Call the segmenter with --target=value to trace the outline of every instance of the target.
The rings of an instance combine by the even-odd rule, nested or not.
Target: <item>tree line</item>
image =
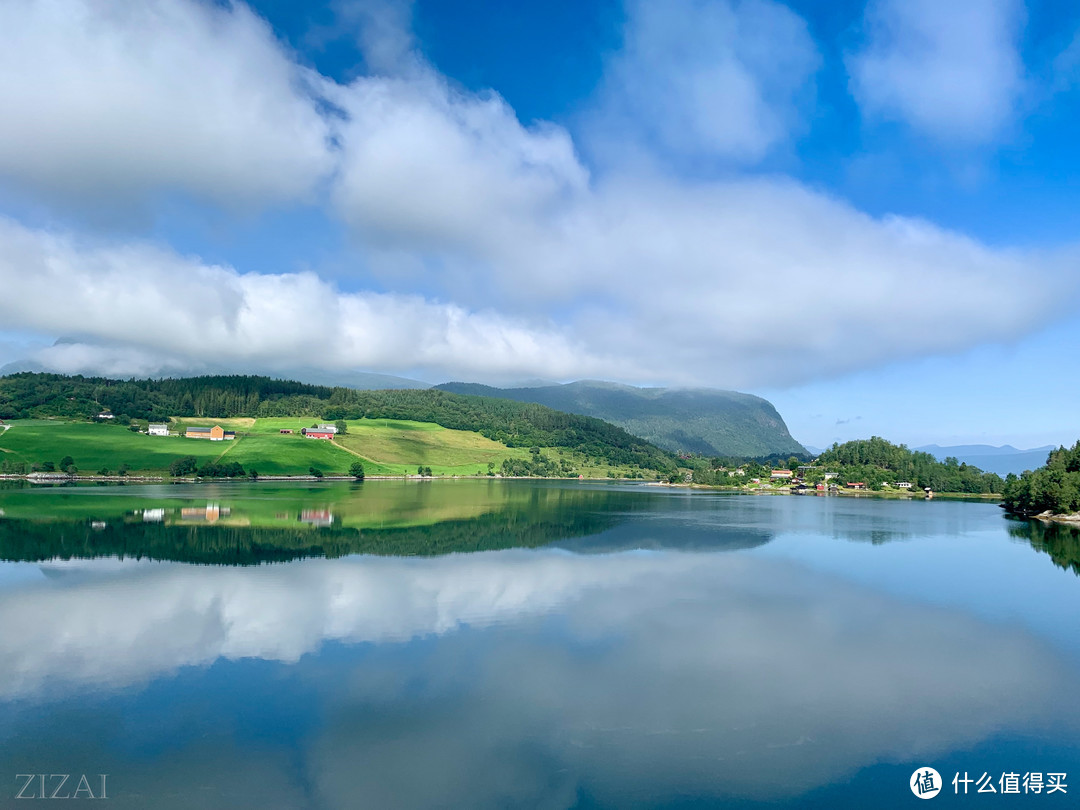
[[[712,485],[739,485],[749,483],[755,478],[767,480],[773,470],[780,467],[797,470],[799,465],[807,467],[799,473],[808,484],[824,482],[826,473],[836,473],[835,481],[840,485],[859,481],[874,491],[901,482],[909,482],[915,487],[941,492],[976,494],[1002,493],[1005,482],[1001,477],[949,457],[942,463],[929,453],[911,450],[904,445],[897,445],[879,437],[833,445],[810,464],[803,464],[804,459],[794,456],[769,462],[732,458],[690,459],[685,462],[693,471],[693,482]]]
[[[1018,515],[1031,516],[1049,512],[1055,514],[1080,514],[1080,440],[1070,449],[1061,447],[1049,453],[1046,465],[1034,471],[1026,471],[1020,476],[1010,474],[1006,479],[1004,494],[1004,505],[1007,510]]]

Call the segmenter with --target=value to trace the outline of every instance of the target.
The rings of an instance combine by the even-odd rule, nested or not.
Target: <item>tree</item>
[[[365,477],[365,471],[363,465],[360,461],[357,461],[352,463],[349,469],[349,474],[354,477],[357,481],[363,481]]]
[[[433,472],[431,466],[427,466],[423,468],[423,475],[427,477],[433,477]]]
[[[56,468],[54,462],[50,461],[47,461],[42,463],[42,468],[44,472],[54,472]]]
[[[417,475],[419,476],[423,476],[424,474],[424,467],[422,466],[418,466],[417,469]]]
[[[198,463],[196,457],[188,455],[174,460],[169,467],[169,474],[175,477],[180,477],[192,475],[198,469]]]
[[[127,463],[122,463],[118,469],[118,476],[127,476],[129,469]]]
[[[60,464],[60,469],[65,470],[69,467],[74,466],[74,462],[73,458],[69,454],[61,459]]]
[[[347,434],[347,424],[344,420],[340,419],[336,421],[335,420],[334,424],[338,434]]]
[[[110,476],[111,472],[108,467],[103,467],[99,469],[97,474],[100,476]]]
[[[258,478],[258,474],[255,468],[249,469],[247,474],[249,479],[252,481],[256,481]]]
[[[317,479],[323,478],[324,474],[321,470],[313,466],[309,467],[309,474]]]

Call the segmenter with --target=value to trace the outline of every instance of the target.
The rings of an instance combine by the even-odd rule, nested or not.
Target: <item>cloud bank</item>
[[[113,373],[155,373],[163,369],[220,368],[223,364],[271,369],[303,367],[307,361],[327,370],[404,365],[417,368],[452,369],[464,375],[511,374],[523,367],[541,367],[558,376],[599,362],[554,329],[534,328],[490,312],[474,312],[415,296],[369,293],[344,293],[312,273],[278,274],[240,273],[230,267],[214,266],[145,244],[94,245],[0,219],[0,288],[0,322],[34,332],[87,336],[94,342],[66,341],[35,353],[35,359],[61,371],[76,372],[103,366]]]
[[[1,326],[45,336],[76,335],[81,341],[37,353],[37,360],[60,370],[140,374],[196,366],[210,353],[237,367],[294,368],[300,360],[335,369],[353,368],[474,378],[601,376],[625,381],[734,387],[781,386],[887,363],[897,356],[936,355],[1018,338],[1076,305],[1077,251],[1010,250],[910,217],[868,215],[845,201],[792,180],[771,176],[688,179],[660,169],[665,155],[755,161],[788,139],[820,58],[803,19],[778,3],[683,0],[660,20],[650,4],[629,3],[626,47],[613,58],[595,104],[595,127],[622,119],[627,140],[660,160],[619,157],[587,165],[577,146],[583,135],[549,122],[523,123],[497,93],[466,91],[439,74],[413,47],[400,6],[380,4],[363,36],[372,72],[342,85],[300,66],[264,23],[242,4],[219,7],[182,0],[111,4],[72,0],[66,3],[17,3],[0,12],[0,99],[16,124],[0,133],[0,177],[38,191],[117,198],[179,190],[232,205],[315,200],[354,237],[353,255],[333,269],[269,275],[257,267],[218,267],[160,246],[120,239],[91,243],[74,228],[33,229],[13,221],[0,222],[0,281],[19,298],[0,303]],[[854,62],[864,100],[928,121],[945,109],[956,116],[955,131],[965,136],[1004,122],[1018,81],[1008,48],[1017,13],[1004,2],[976,26],[972,47],[994,53],[973,91],[953,68],[950,39],[927,40],[923,28],[945,11],[907,11],[882,1],[868,12],[880,30]],[[910,72],[925,62],[951,79],[936,84]],[[29,293],[30,279],[57,292],[50,306]],[[909,85],[938,87],[930,101],[905,93]]]

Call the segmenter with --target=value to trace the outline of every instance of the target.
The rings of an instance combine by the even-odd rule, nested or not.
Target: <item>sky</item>
[[[0,363],[123,377],[196,373],[383,372],[434,382],[605,379],[634,384],[739,389],[768,397],[798,440],[817,446],[873,434],[907,443],[1070,444],[1077,439],[1080,331],[1080,7],[1050,0],[877,0],[827,3],[760,0],[548,0],[544,2],[341,0],[326,2],[171,0],[11,0],[0,9]]]

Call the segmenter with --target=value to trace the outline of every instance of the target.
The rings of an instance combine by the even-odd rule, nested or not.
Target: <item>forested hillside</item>
[[[105,409],[120,423],[134,418],[160,422],[170,417],[253,417],[316,416],[326,419],[395,419],[431,422],[453,429],[473,431],[512,447],[540,447],[571,448],[614,464],[625,464],[658,471],[674,470],[675,462],[671,455],[618,427],[595,418],[559,412],[545,406],[493,398],[459,395],[435,389],[374,391],[324,387],[251,376],[212,376],[177,379],[124,381],[63,375],[23,373],[0,378],[0,419],[41,417],[94,418]]]
[[[641,388],[598,381],[579,381],[561,385],[515,388],[498,388],[466,383],[448,383],[436,387],[455,393],[496,397],[541,404],[562,411],[601,418],[668,450],[707,456],[733,456],[757,458],[806,454],[805,449],[792,438],[781,416],[767,400],[743,393],[713,389],[683,389]]]
[[[1080,514],[1080,440],[1070,449],[1062,447],[1049,453],[1047,463],[1037,470],[1025,472],[1020,476],[1011,475],[1006,479],[1004,504],[1007,510],[1016,514],[1028,516],[1049,512],[1055,514]]]
[[[841,473],[846,481],[862,481],[872,488],[885,483],[907,481],[919,487],[941,492],[953,492],[979,494],[998,493],[1002,491],[1003,481],[998,475],[985,472],[976,467],[958,462],[954,457],[939,463],[930,453],[909,450],[905,445],[895,445],[879,437],[853,441],[842,444],[835,444],[816,459],[814,466],[820,470],[834,470]]]

